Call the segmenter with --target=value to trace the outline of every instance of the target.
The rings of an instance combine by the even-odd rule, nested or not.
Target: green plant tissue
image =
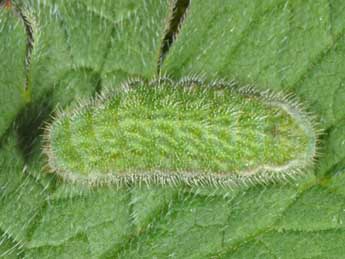
[[[332,259],[344,259],[345,248],[345,1],[339,0],[190,0],[0,0],[0,258],[25,258],[29,259],[62,258],[189,258]],[[264,184],[252,184],[230,189],[200,184],[191,186],[181,185],[132,184],[120,186],[105,185],[95,188],[66,182],[47,169],[47,159],[43,152],[45,126],[53,121],[56,111],[66,109],[86,99],[95,98],[106,89],[116,92],[124,81],[131,79],[151,80],[160,76],[178,80],[185,77],[197,80],[236,81],[238,85],[255,87],[258,91],[269,91],[293,94],[317,122],[316,127],[322,131],[318,141],[318,153],[313,167],[304,177]]]

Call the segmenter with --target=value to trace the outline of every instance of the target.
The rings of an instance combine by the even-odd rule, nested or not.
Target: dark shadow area
[[[49,120],[50,115],[53,110],[53,104],[50,100],[50,96],[53,94],[47,94],[38,101],[30,103],[19,113],[15,121],[15,129],[17,133],[18,139],[18,145],[19,149],[22,153],[25,161],[29,161],[33,152],[33,149],[37,141],[39,141],[39,136],[43,134],[43,128],[45,121]]]

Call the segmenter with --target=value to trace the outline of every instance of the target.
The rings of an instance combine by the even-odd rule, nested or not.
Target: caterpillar
[[[77,105],[57,112],[51,122],[46,126],[44,136],[44,152],[47,158],[47,166],[50,172],[55,173],[65,181],[92,186],[112,184],[128,184],[139,183],[203,185],[224,186],[234,186],[282,181],[304,174],[312,165],[317,153],[318,130],[313,116],[307,113],[293,96],[269,91],[259,91],[252,87],[241,87],[234,83],[220,80],[209,82],[193,77],[186,77],[176,81],[166,77],[152,80],[131,80],[123,84],[120,91],[108,90],[103,92],[96,98],[81,102]]]

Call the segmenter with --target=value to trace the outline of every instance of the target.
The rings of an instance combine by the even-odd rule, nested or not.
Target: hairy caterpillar
[[[124,84],[121,91],[106,91],[96,98],[80,104],[77,107],[58,112],[53,121],[45,128],[45,147],[44,151],[47,155],[49,169],[68,181],[91,185],[136,183],[137,182],[169,184],[184,183],[190,185],[210,184],[214,185],[231,186],[242,184],[261,183],[286,179],[300,174],[313,163],[316,153],[318,132],[312,119],[292,97],[267,91],[261,92],[249,87],[238,87],[232,83],[217,81],[209,83],[193,78],[185,78],[176,82],[167,78],[150,81],[133,80]]]

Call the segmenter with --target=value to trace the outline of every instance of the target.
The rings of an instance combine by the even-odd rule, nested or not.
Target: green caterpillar
[[[45,135],[45,152],[47,156],[49,169],[67,181],[90,185],[146,183],[201,185],[205,184],[231,186],[242,184],[263,183],[291,178],[304,172],[312,163],[316,155],[318,133],[312,116],[308,115],[292,97],[272,93],[268,91],[261,92],[248,87],[237,88],[235,84],[221,81],[206,83],[195,78],[184,78],[177,82],[167,78],[151,81],[133,80],[124,84],[121,91],[106,91],[96,98],[64,111],[60,111],[46,128]]]

